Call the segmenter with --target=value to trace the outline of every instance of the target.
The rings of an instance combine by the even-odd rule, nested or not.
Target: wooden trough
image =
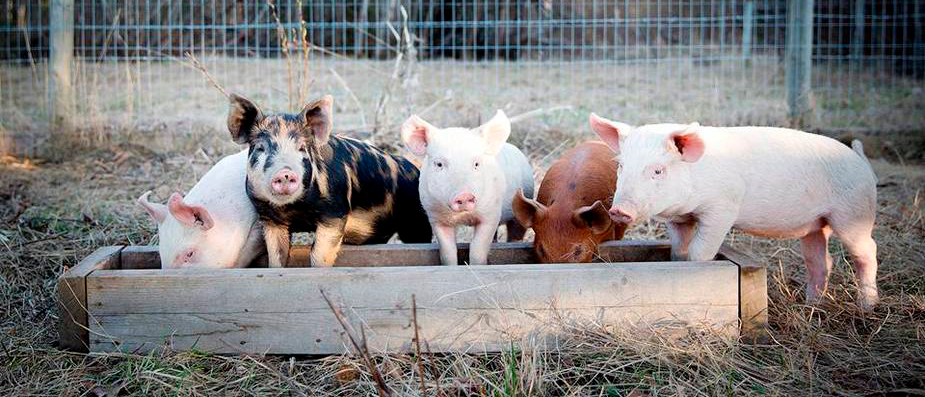
[[[766,332],[767,314],[766,268],[726,245],[714,261],[669,262],[669,245],[664,242],[618,241],[601,246],[602,263],[538,265],[527,243],[501,243],[493,245],[488,263],[505,265],[471,266],[430,266],[440,261],[436,244],[345,246],[334,268],[257,268],[214,270],[160,270],[156,247],[116,246],[99,248],[59,278],[60,344],[67,349],[96,352],[145,352],[165,348],[176,350],[194,349],[221,354],[341,354],[352,350],[342,327],[321,294],[323,290],[357,334],[362,326],[371,352],[413,352],[412,295],[416,298],[418,331],[432,352],[485,352],[526,345],[552,347],[575,326],[697,327],[731,337],[762,338]],[[308,247],[293,246],[290,263],[308,263]],[[460,264],[467,256],[467,245],[460,244]]]

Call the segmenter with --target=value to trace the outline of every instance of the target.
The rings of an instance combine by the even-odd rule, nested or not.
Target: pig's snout
[[[635,220],[635,214],[630,210],[613,207],[609,209],[609,214],[612,220],[619,223],[630,224]]]
[[[466,192],[467,193],[462,193],[453,198],[450,204],[452,211],[459,212],[470,211],[475,210],[476,198],[473,194]]]
[[[289,169],[284,169],[277,172],[274,176],[271,181],[272,192],[277,195],[290,195],[296,192],[299,187],[300,178],[296,173]]]

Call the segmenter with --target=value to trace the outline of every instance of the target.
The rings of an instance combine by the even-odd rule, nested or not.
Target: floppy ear
[[[264,116],[258,107],[252,101],[233,93],[230,96],[230,104],[227,122],[228,129],[234,142],[241,144],[247,143],[252,137],[254,133],[254,126],[262,120]]]
[[[204,231],[211,229],[214,225],[214,222],[206,209],[200,206],[192,206],[185,204],[182,200],[182,196],[178,193],[174,193],[170,198],[167,206],[169,211],[180,223],[189,228],[197,227]]]
[[[305,106],[300,114],[303,119],[306,126],[311,132],[314,138],[314,146],[319,147],[326,145],[330,136],[332,129],[332,119],[333,97],[330,95],[326,95],[321,99]]]
[[[416,115],[412,115],[404,122],[401,128],[401,137],[404,144],[414,155],[421,157],[426,154],[426,149],[432,136],[438,129],[438,128],[425,121]]]
[[[487,145],[486,152],[491,155],[497,155],[508,138],[511,131],[511,125],[510,121],[506,115],[502,110],[498,110],[495,116],[481,127],[481,134]]]
[[[600,117],[592,112],[589,117],[589,123],[593,131],[616,153],[620,153],[620,143],[625,139],[631,128],[628,124],[616,122]]]
[[[607,209],[599,199],[592,204],[593,205],[581,207],[573,211],[572,221],[579,227],[587,227],[591,228],[593,234],[600,234],[606,232],[610,227],[612,222]]]
[[[699,123],[696,122],[689,125],[683,130],[674,132],[670,135],[668,145],[680,153],[682,161],[690,163],[696,162],[704,155],[705,146],[704,142],[699,132]]]
[[[526,198],[523,193],[523,189],[518,189],[512,199],[512,208],[515,219],[525,228],[531,228],[533,225],[537,217],[541,216],[546,212],[547,207],[533,199]]]
[[[151,191],[147,191],[140,196],[137,200],[137,203],[144,208],[151,217],[158,225],[162,223],[166,216],[167,212],[167,208],[162,204],[149,202],[148,198],[152,192]]]

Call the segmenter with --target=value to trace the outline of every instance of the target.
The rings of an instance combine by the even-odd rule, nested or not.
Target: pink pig
[[[825,292],[832,263],[827,246],[830,235],[834,232],[852,256],[858,287],[858,302],[861,307],[870,309],[878,302],[876,244],[871,236],[876,214],[876,178],[857,140],[850,148],[831,138],[790,129],[763,127],[707,127],[696,124],[658,124],[635,127],[605,119],[591,114],[590,126],[616,153],[619,180],[610,213],[615,222],[631,223],[653,217],[667,222],[673,258],[699,261],[713,259],[732,226],[752,235],[776,238],[800,238],[809,280],[806,290],[807,302],[817,302]]]
[[[245,189],[245,174],[247,162],[247,150],[225,157],[213,166],[183,198],[178,192],[173,194],[166,205],[148,201],[150,190],[139,197],[138,202],[158,225],[159,251],[162,268],[221,268],[246,267],[258,256],[265,251],[262,228]]]

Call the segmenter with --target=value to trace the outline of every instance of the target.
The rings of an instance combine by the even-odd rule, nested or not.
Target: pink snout
[[[631,224],[635,219],[635,214],[631,210],[623,209],[615,207],[611,207],[608,212],[612,220],[619,223],[627,224]]]
[[[450,204],[452,211],[458,212],[471,211],[475,209],[476,197],[470,193],[467,192],[456,195],[458,196],[454,197]]]
[[[296,192],[300,185],[300,178],[296,173],[289,169],[284,169],[277,172],[271,180],[271,186],[273,194],[280,195],[290,195]]]

